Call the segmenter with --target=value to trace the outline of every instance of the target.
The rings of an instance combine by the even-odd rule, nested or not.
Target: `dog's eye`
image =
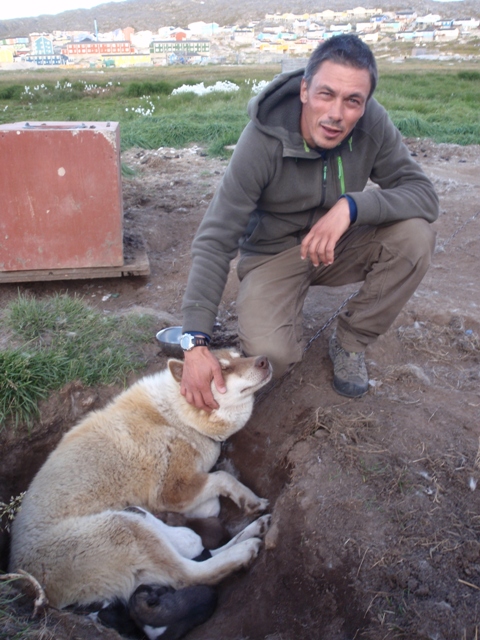
[[[221,368],[223,372],[227,372],[227,373],[232,371],[233,369],[233,367],[229,365],[227,365],[221,364]]]

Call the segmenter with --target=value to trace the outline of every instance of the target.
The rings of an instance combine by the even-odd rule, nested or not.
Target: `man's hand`
[[[181,386],[181,393],[189,403],[200,409],[210,412],[219,407],[211,392],[211,382],[213,379],[217,390],[221,393],[225,393],[226,388],[219,361],[206,347],[198,346],[184,353],[184,365]]]
[[[333,264],[335,246],[340,238],[350,226],[350,211],[348,202],[346,198],[341,198],[311,229],[301,243],[301,256],[303,260],[308,256],[315,267],[319,267],[320,262],[326,266]]]

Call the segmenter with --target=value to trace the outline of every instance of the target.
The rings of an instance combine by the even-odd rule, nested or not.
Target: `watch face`
[[[192,348],[194,343],[194,339],[192,335],[188,334],[183,334],[181,337],[180,341],[180,345],[183,350],[188,350]]]

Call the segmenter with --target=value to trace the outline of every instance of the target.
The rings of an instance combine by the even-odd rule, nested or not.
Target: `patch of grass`
[[[154,330],[155,318],[147,315],[123,316],[105,315],[89,307],[81,298],[60,295],[41,300],[21,295],[7,308],[3,321],[12,334],[14,347],[0,353],[0,420],[12,419],[17,423],[30,420],[37,415],[39,401],[47,396],[51,390],[59,388],[70,381],[79,380],[86,385],[105,384],[125,381],[127,375],[145,364],[140,345],[150,340]]]
[[[150,81],[141,81],[137,82],[133,82],[129,83],[124,91],[124,95],[130,97],[139,97],[147,95],[169,95],[178,84],[165,81],[160,81],[156,82]]]
[[[30,620],[28,615],[19,615],[18,610],[19,600],[23,599],[22,594],[11,586],[12,581],[0,582],[0,638],[12,640],[26,640],[29,638],[39,637],[33,630],[34,626]],[[45,639],[52,636],[45,636]]]
[[[58,368],[53,362],[47,363],[44,352],[29,353],[19,349],[0,352],[0,423],[4,423],[9,417],[13,417],[17,426],[20,421],[27,421],[34,417],[38,414],[38,402],[47,397],[49,389],[58,385]]]
[[[278,67],[239,66],[233,68],[210,66],[194,69],[184,68],[109,70],[108,79],[102,74],[69,71],[70,78],[59,76],[59,70],[31,71],[21,76],[11,73],[0,78],[0,123],[20,121],[115,121],[120,123],[122,150],[132,147],[155,148],[162,146],[181,147],[192,143],[205,145],[210,155],[225,155],[225,145],[235,144],[248,119],[246,110],[254,81],[271,80],[279,71]],[[437,142],[468,144],[480,143],[480,112],[477,107],[480,101],[480,72],[473,68],[458,69],[415,61],[401,67],[382,66],[376,97],[385,107],[404,136],[412,137],[428,137]],[[203,83],[207,86],[219,81],[234,82],[240,89],[234,92],[213,92],[200,96],[190,92],[172,95],[172,90],[182,85]]]

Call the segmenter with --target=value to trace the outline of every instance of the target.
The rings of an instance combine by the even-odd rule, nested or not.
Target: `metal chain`
[[[314,341],[318,339],[323,332],[327,329],[338,316],[351,299],[355,297],[358,294],[358,290],[346,298],[337,310],[309,340],[304,349],[304,355],[314,342]],[[263,391],[256,396],[255,403],[261,402],[264,398],[268,396],[272,390],[276,388],[292,371],[298,363],[294,363],[289,369],[289,370],[276,380]]]
[[[435,253],[441,252],[445,249],[446,245],[450,243],[465,227],[476,219],[480,215],[480,211],[477,212],[467,220],[459,227],[455,231],[455,232],[440,245],[436,248]]]

